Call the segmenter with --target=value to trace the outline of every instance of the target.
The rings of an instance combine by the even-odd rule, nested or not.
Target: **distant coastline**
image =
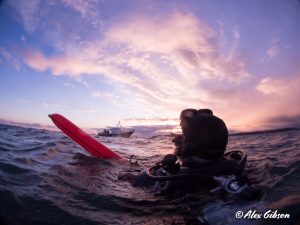
[[[165,131],[171,129],[177,126],[169,125],[148,125],[150,126],[144,125],[146,126],[132,126],[137,132],[138,133],[142,135],[151,135],[156,134],[157,136],[166,135],[171,135],[172,133],[173,132],[168,133]],[[54,126],[50,125],[44,125],[35,123],[29,124],[31,123],[23,123],[0,119],[0,125],[7,125],[17,127],[29,128],[40,129],[44,129],[52,131],[59,131],[57,130],[59,129]],[[300,130],[300,128],[294,127],[286,127],[288,128],[270,129],[266,130],[250,131],[240,132],[236,131],[230,131],[229,129],[229,136],[240,136],[247,135],[264,134],[282,132],[292,131],[296,130]],[[91,134],[96,133],[101,128],[84,128],[82,129],[89,130]]]
[[[54,126],[50,125],[44,125],[36,123],[28,123],[16,122],[9,120],[0,119],[0,125],[6,125],[18,127],[29,128],[42,129],[53,130],[51,131],[55,130],[59,130]]]
[[[246,132],[242,132],[232,133],[228,135],[231,136],[241,136],[246,135],[263,134],[274,133],[281,132],[285,132],[289,131],[300,130],[300,128],[296,128],[291,127],[287,128],[273,129],[257,131]]]

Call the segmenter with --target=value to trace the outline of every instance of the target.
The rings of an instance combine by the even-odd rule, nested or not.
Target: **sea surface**
[[[136,224],[232,224],[299,224],[300,220],[300,130],[289,129],[279,132],[256,133],[230,136],[227,150],[244,150],[248,155],[248,162],[245,169],[250,181],[261,193],[253,199],[244,199],[240,197],[220,194],[210,194],[208,190],[201,190],[191,193],[185,193],[166,195],[160,195],[154,189],[133,187],[130,182],[119,178],[119,174],[127,171],[132,172],[145,169],[162,159],[165,154],[173,153],[174,149],[169,135],[162,135],[143,137],[134,135],[130,138],[98,138],[106,145],[125,157],[137,161],[139,165],[96,159],[78,145],[60,132],[40,129],[26,128],[0,124],[0,224],[7,225],[46,225],[63,224],[67,225]],[[288,214],[290,218],[280,219],[270,219],[258,218],[254,215],[263,214],[269,210],[275,213]],[[235,214],[241,210],[247,218],[237,219]]]

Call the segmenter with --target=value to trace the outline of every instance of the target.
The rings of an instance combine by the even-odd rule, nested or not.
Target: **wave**
[[[137,167],[112,161],[96,159],[71,140],[59,132],[4,125],[0,125],[0,223],[13,225],[26,224],[121,224],[195,224],[201,218],[211,224],[230,224],[235,222],[234,213],[238,210],[247,210],[251,209],[264,210],[270,208],[285,210],[293,215],[300,215],[299,209],[300,201],[300,130],[292,128],[274,131],[255,132],[231,135],[229,139],[228,150],[244,150],[248,155],[248,161],[245,171],[253,184],[258,186],[262,192],[258,199],[249,201],[208,194],[207,189],[194,193],[175,193],[169,196],[161,196],[156,194],[154,190],[133,187],[126,181],[117,179],[120,171],[140,171],[158,162],[165,154],[172,153],[174,149],[170,135],[158,135],[151,137],[133,137],[129,139],[119,138],[105,138],[101,139],[106,145],[128,158],[133,155],[133,160],[138,162]]]

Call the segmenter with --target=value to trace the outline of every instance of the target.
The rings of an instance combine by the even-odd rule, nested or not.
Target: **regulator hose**
[[[205,175],[198,173],[196,168],[194,173],[183,174],[165,175],[159,175],[155,174],[155,176],[152,172],[153,170],[156,171],[161,168],[163,167],[162,162],[151,167],[145,171],[148,177],[149,177],[155,180],[159,181],[178,180],[184,178],[194,178],[198,177],[205,178],[213,178],[214,174],[212,174],[206,173]],[[233,159],[237,160],[241,163],[238,164],[238,170],[240,170],[244,167],[247,160],[247,156],[245,152],[241,151],[231,151],[226,153],[225,152],[224,157],[227,156],[228,156]]]
[[[205,177],[210,178],[213,176],[197,174],[196,173],[182,174],[169,175],[165,176],[161,175],[154,175],[150,172],[153,170],[157,170],[163,166],[160,164],[153,166],[146,170],[146,174],[151,178],[159,181],[176,180],[184,178],[201,177]]]

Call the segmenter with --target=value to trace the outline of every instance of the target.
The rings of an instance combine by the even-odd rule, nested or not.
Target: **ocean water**
[[[280,132],[259,133],[229,136],[228,150],[244,150],[248,155],[248,162],[245,169],[251,183],[261,191],[256,198],[249,200],[234,196],[210,194],[206,189],[191,193],[183,193],[165,196],[157,194],[154,189],[133,187],[128,181],[117,178],[120,172],[141,170],[150,166],[162,159],[165,154],[172,153],[174,149],[170,136],[139,137],[133,135],[130,139],[120,138],[100,138],[102,142],[119,153],[128,158],[133,154],[133,160],[138,161],[139,166],[112,161],[97,160],[61,132],[5,125],[0,125],[0,224],[11,225],[89,224],[174,224],[296,224],[300,222],[300,130],[287,130]],[[269,210],[277,213],[288,214],[291,218],[279,219],[249,218],[240,219],[235,218],[237,212],[261,214]]]

